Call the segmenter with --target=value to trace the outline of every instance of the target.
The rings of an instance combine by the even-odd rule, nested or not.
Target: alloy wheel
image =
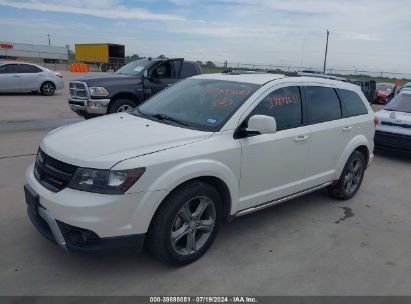
[[[357,190],[360,184],[363,171],[363,167],[362,162],[358,159],[353,159],[349,166],[345,176],[344,177],[344,188],[346,192],[350,194]]]
[[[51,96],[54,92],[54,86],[52,84],[48,83],[47,82],[44,86],[43,84],[43,91],[44,95],[49,96]]]
[[[207,241],[211,235],[216,221],[216,212],[214,204],[210,198],[203,196],[199,197],[195,197],[184,204],[178,212],[174,220],[170,236],[172,246],[175,252],[182,255],[190,255],[201,249]]]

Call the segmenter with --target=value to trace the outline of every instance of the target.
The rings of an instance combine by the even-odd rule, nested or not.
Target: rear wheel
[[[55,85],[53,83],[49,82],[46,82],[42,84],[40,90],[42,95],[47,96],[52,96],[54,94],[55,90]]]
[[[349,158],[344,168],[340,178],[336,184],[329,187],[328,190],[329,193],[332,197],[343,200],[347,200],[353,197],[357,192],[362,182],[366,166],[364,157],[362,153],[358,151],[354,151]]]
[[[206,252],[213,242],[216,236],[222,216],[222,200],[217,190],[211,185],[201,182],[192,182],[175,191],[169,195],[160,207],[150,226],[148,244],[151,252],[158,258],[163,261],[176,265],[184,265],[192,262],[198,259]]]
[[[108,112],[109,114],[121,112],[131,112],[137,107],[137,103],[131,100],[127,99],[117,99],[119,100],[115,100],[109,107]]]

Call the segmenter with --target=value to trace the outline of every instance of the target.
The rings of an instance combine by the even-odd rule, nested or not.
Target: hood
[[[119,113],[92,119],[56,129],[45,136],[41,145],[41,149],[50,156],[64,162],[78,166],[102,169],[109,169],[117,163],[125,159],[136,157],[179,146],[188,144],[208,138],[213,133],[182,128],[149,120],[128,114]]]
[[[141,83],[143,79],[139,76],[134,76],[115,74],[111,74],[113,75],[99,76],[87,76],[76,79],[74,80],[79,81],[81,81],[86,82],[88,86],[110,86],[118,84],[129,83],[131,82],[136,83]]]

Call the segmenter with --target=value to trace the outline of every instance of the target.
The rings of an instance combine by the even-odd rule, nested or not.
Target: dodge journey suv
[[[360,188],[365,170],[373,158],[374,115],[359,86],[340,81],[319,78],[263,74],[222,73],[195,76],[182,81],[155,95],[132,112],[114,114],[59,128],[49,133],[41,143],[35,161],[25,173],[28,183],[24,186],[29,217],[40,233],[66,250],[93,251],[130,247],[137,251],[145,244],[155,256],[166,262],[180,265],[189,263],[201,257],[213,243],[221,223],[326,187],[333,198],[344,200],[352,198]]]

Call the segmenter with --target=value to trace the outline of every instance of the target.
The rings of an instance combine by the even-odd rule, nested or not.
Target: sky
[[[303,66],[309,68],[321,68],[323,64],[327,28],[330,32],[327,67],[335,69],[402,72],[411,74],[411,0],[221,0],[86,0],[0,0],[0,41],[47,44],[47,33],[51,36],[52,45],[61,46],[70,45],[73,50],[75,43],[95,43],[104,42],[125,44],[127,54],[156,57],[161,54],[171,57],[182,57],[193,60],[250,64],[261,64],[283,66]]]

